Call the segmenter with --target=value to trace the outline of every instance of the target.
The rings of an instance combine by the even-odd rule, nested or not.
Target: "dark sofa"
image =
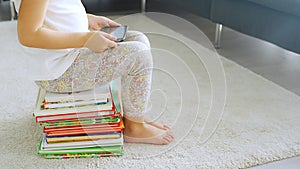
[[[270,42],[288,50],[298,53],[300,53],[300,1],[296,0],[184,0],[159,0],[163,3],[167,3],[175,5],[179,8],[184,9],[190,12],[210,20],[218,24],[218,28],[221,32],[220,26],[223,25],[245,34]],[[221,33],[217,29],[216,36],[216,44],[218,45]]]
[[[183,9],[200,16],[209,19],[217,24],[215,43],[217,48],[220,45],[222,25],[228,27],[245,34],[270,42],[286,49],[300,54],[300,0],[155,0],[166,6],[175,6],[178,8]],[[88,12],[102,12],[102,10],[107,11],[107,9],[113,10],[126,9],[130,9],[134,8],[139,10],[142,3],[140,0],[126,0],[126,2],[122,0],[82,0],[87,8]],[[148,2],[154,0],[147,0]],[[112,5],[117,4],[119,5]]]

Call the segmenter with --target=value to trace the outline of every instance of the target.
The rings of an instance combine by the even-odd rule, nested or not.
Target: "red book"
[[[123,121],[122,121],[115,126],[111,126],[95,125],[84,126],[70,127],[63,128],[57,129],[48,129],[44,130],[45,133],[47,137],[58,136],[70,136],[75,135],[94,134],[100,134],[114,132],[121,132],[124,127]]]

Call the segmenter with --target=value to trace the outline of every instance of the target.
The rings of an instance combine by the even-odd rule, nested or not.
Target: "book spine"
[[[56,137],[71,136],[84,135],[82,134],[87,135],[92,134],[90,135],[99,134],[105,134],[113,132],[113,133],[117,132],[121,132],[122,130],[121,128],[105,129],[101,128],[103,129],[96,130],[98,129],[94,129],[90,130],[91,129],[83,130],[70,130],[59,132],[47,132],[45,133],[47,137]]]
[[[43,104],[43,108],[46,109],[64,108],[79,106],[96,105],[102,104],[106,104],[108,102],[108,98],[100,100],[98,100],[79,101],[64,103],[48,102],[44,102]]]
[[[91,141],[105,139],[113,139],[120,138],[120,134],[111,134],[109,135],[94,135],[96,136],[92,135],[84,136],[67,137],[63,137],[59,138],[59,137],[50,138],[46,138],[48,143],[50,144],[53,143],[70,142],[88,141]]]
[[[110,85],[108,84],[100,86],[99,86],[93,90],[93,89],[85,91],[77,92],[73,92],[62,94],[53,93],[49,92],[45,97],[45,100],[48,102],[73,102],[77,100],[87,100],[91,98],[96,99],[108,98],[109,96],[109,90]]]
[[[44,128],[43,131],[46,132],[52,132],[57,131],[55,132],[61,131],[78,130],[94,129],[94,128],[98,129],[109,128],[116,128],[113,126],[117,126],[119,127],[121,123],[119,122],[115,123],[109,123],[99,124],[85,125],[69,126],[64,127],[50,128]]]
[[[121,116],[116,114],[117,115],[110,116],[100,117],[93,117],[78,119],[79,118],[64,120],[59,120],[43,122],[40,123],[45,129],[49,128],[57,128],[57,129],[66,127],[71,126],[79,126],[92,125],[96,125],[96,124],[100,125],[105,124],[112,124],[120,122],[121,118]]]
[[[50,122],[66,120],[72,120],[88,118],[93,118],[91,117],[97,118],[109,116],[112,116],[116,114],[116,111],[113,109],[109,111],[102,111],[84,112],[75,113],[65,114],[61,114],[45,116],[36,116],[36,121],[39,122]]]
[[[81,158],[92,158],[107,157],[118,156],[122,156],[123,154],[123,152],[113,153],[107,152],[103,152],[105,153],[85,153],[69,154],[47,154],[41,155],[46,159],[64,159]]]

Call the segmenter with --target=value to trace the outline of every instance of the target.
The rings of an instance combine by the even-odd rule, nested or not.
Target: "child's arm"
[[[55,49],[76,48],[80,48],[84,46],[89,39],[97,34],[101,39],[98,44],[103,50],[113,45],[111,40],[114,40],[114,37],[103,34],[99,34],[95,32],[62,32],[56,31],[43,27],[43,23],[47,8],[48,2],[50,0],[22,0],[19,12],[18,23],[18,34],[20,43],[26,46],[31,47],[47,49]]]

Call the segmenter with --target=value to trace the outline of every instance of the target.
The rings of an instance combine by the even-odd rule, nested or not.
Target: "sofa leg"
[[[222,27],[222,24],[217,23],[216,25],[215,36],[215,43],[214,41],[215,45],[214,43],[216,49],[220,48],[221,42]]]
[[[15,18],[15,13],[14,2],[11,0],[10,3],[11,16],[11,20],[12,22]]]
[[[146,0],[141,0],[141,11],[142,13],[146,12]]]

